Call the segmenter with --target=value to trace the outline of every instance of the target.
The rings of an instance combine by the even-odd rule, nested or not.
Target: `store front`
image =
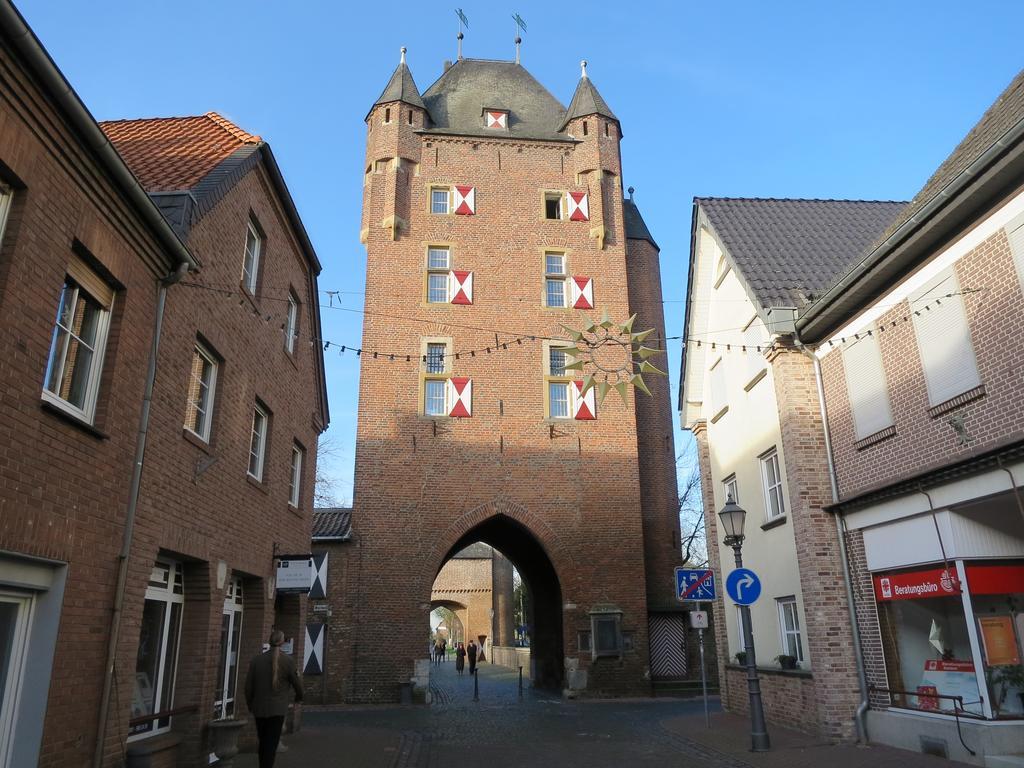
[[[923,712],[995,720],[1024,720],[1024,559],[1009,562],[960,560],[909,569],[884,571],[872,574],[889,694],[893,707]]]

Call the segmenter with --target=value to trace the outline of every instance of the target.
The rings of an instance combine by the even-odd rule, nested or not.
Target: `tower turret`
[[[367,140],[364,182],[364,199],[360,241],[366,242],[372,228],[379,227],[386,230],[390,239],[396,239],[403,228],[407,228],[409,197],[409,180],[419,172],[421,144],[415,132],[427,127],[429,115],[406,61],[406,48],[402,46],[400,62],[383,91],[366,116]]]
[[[559,130],[581,142],[574,153],[574,166],[578,183],[591,188],[591,237],[597,240],[599,248],[604,248],[606,242],[621,242],[623,214],[622,209],[621,164],[619,145],[621,134],[620,123],[587,74],[587,61],[581,61],[581,77]]]

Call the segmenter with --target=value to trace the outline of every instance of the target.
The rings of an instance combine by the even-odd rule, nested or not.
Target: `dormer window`
[[[508,110],[494,109],[488,108],[484,110],[484,117],[485,127],[489,129],[508,130]]]

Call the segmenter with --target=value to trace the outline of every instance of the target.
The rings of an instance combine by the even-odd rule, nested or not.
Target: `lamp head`
[[[722,528],[725,533],[724,543],[728,546],[735,546],[743,543],[744,537],[744,527],[746,511],[735,503],[730,493],[726,503],[719,513]]]

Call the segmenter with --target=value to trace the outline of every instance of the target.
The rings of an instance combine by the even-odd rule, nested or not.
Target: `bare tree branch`
[[[676,460],[680,471],[680,477],[684,478],[678,492],[678,503],[681,537],[681,551],[684,565],[694,568],[706,567],[708,562],[700,471],[696,451],[696,444],[691,440]]]
[[[344,499],[339,487],[340,483],[339,478],[329,469],[335,460],[339,458],[343,452],[341,447],[334,436],[326,433],[319,438],[317,453],[317,463],[313,494],[314,506],[318,508],[345,506]]]

